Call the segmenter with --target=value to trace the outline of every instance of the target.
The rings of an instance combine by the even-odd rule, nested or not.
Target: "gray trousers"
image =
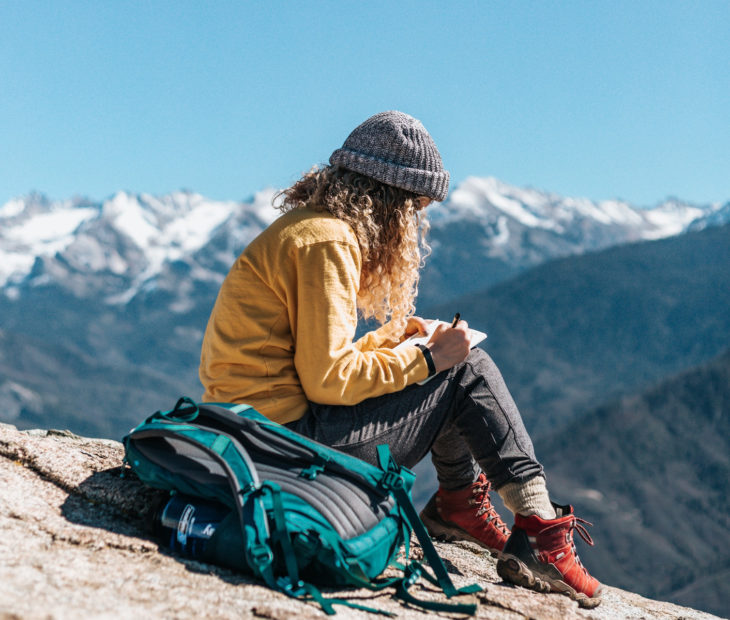
[[[308,411],[301,419],[286,425],[299,433],[371,463],[377,463],[376,445],[387,443],[397,463],[411,468],[431,451],[440,486],[445,489],[454,490],[467,486],[483,471],[496,489],[509,482],[527,480],[542,473],[542,467],[535,457],[533,446],[518,410],[495,363],[482,349],[474,348],[463,363],[437,375],[423,385],[414,384],[398,392],[368,399],[354,406],[326,405],[311,403]]]

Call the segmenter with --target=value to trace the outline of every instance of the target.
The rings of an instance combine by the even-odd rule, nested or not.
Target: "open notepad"
[[[399,343],[395,348],[396,350],[406,346],[411,346],[421,344],[427,345],[437,327],[442,324],[450,328],[451,324],[444,321],[434,320],[427,324],[427,331],[425,335],[420,334],[416,334]],[[470,341],[470,348],[472,348],[487,338],[487,334],[469,327]],[[433,377],[429,377],[417,383],[422,385],[430,380]]]

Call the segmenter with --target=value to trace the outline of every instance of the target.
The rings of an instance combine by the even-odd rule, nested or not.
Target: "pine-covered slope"
[[[600,405],[613,395],[636,391],[668,375],[710,359],[730,345],[730,226],[725,225],[667,239],[614,247],[604,251],[548,262],[498,286],[425,310],[423,314],[445,318],[457,311],[473,326],[489,333],[483,347],[496,359],[532,432],[539,434],[593,406]]]
[[[597,545],[581,554],[584,562],[597,577],[619,587],[628,587],[645,595],[699,608],[726,617],[730,616],[730,586],[727,579],[730,569],[730,348],[714,360],[666,380],[640,394],[624,397],[582,416],[569,427],[538,442],[535,448],[545,465],[554,497],[576,504],[577,513],[595,524],[591,531]]]

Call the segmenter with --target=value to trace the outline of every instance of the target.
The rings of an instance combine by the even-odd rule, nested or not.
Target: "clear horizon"
[[[652,206],[670,197],[701,204],[730,201],[730,39],[730,2],[708,0],[698,5],[677,1],[455,2],[285,3],[161,1],[113,3],[38,1],[0,4],[0,205],[36,190],[57,201],[81,195],[99,201],[121,190],[159,195],[187,188],[212,199],[241,200],[267,187],[286,187],[314,164],[324,163],[352,129],[371,114],[397,108],[422,120],[438,145],[455,187],[469,176],[493,176],[508,184],[594,200],[622,199],[636,206]]]

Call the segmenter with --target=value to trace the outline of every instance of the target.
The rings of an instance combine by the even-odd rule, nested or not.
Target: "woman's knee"
[[[508,392],[507,388],[500,370],[492,358],[483,349],[477,348],[473,348],[461,366],[464,370],[464,379],[468,382],[475,381],[480,382],[484,382],[493,390],[500,392]]]
[[[465,360],[464,363],[469,365],[477,371],[477,374],[486,374],[494,370],[498,370],[494,361],[484,350],[478,347],[475,347],[470,350],[469,354]]]

